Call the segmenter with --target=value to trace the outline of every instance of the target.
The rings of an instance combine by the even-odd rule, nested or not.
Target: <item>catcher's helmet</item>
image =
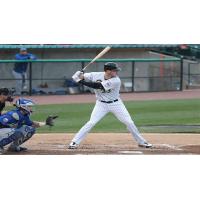
[[[112,62],[108,62],[104,64],[104,71],[109,70],[121,71],[121,68],[118,67],[117,63]]]
[[[24,111],[28,114],[31,114],[33,111],[33,107],[35,104],[32,100],[28,99],[21,98],[17,100],[15,104],[15,105],[18,109],[22,109]]]

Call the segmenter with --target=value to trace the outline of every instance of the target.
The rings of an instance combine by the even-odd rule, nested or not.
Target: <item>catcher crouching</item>
[[[59,116],[48,116],[45,122],[41,122],[31,121],[30,116],[33,111],[35,104],[32,100],[29,99],[19,98],[14,105],[16,109],[11,110],[0,116],[0,154],[4,154],[4,147],[9,144],[8,151],[15,152],[25,151],[28,149],[24,147],[19,146],[31,138],[35,133],[37,128],[47,125],[49,126],[53,126],[54,124],[54,120]]]

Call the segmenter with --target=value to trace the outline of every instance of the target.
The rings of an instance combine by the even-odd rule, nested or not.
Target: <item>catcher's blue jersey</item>
[[[27,115],[23,115],[20,111],[21,110],[16,109],[11,111],[10,111],[0,116],[0,122],[1,128],[5,127],[10,128],[14,126],[12,125],[16,125],[16,128],[19,128],[23,126],[24,125],[32,126],[33,123],[30,118],[30,115],[26,114]]]

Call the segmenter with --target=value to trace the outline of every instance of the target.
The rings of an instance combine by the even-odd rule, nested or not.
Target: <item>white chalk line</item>
[[[160,149],[161,150],[166,149],[167,151],[167,149],[180,151],[184,149],[182,149],[176,146],[168,144],[154,144],[152,149]]]

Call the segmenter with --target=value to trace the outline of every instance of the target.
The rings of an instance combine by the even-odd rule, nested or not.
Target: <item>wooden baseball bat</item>
[[[100,58],[112,48],[109,46],[108,46],[100,52],[95,58],[82,69],[82,72],[84,72],[88,66],[95,62],[96,60]]]

